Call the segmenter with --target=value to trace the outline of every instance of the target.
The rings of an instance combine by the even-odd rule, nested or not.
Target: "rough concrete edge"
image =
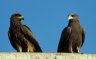
[[[4,52],[1,52],[0,55],[0,59],[96,59],[96,54],[81,54],[73,53],[75,54],[71,53],[26,53],[12,52],[6,52],[8,53]]]

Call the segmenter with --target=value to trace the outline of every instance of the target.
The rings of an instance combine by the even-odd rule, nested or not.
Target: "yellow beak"
[[[71,16],[70,17],[69,15],[68,20],[73,19],[75,18]]]
[[[20,19],[24,20],[24,16],[19,16],[21,17],[17,17]]]

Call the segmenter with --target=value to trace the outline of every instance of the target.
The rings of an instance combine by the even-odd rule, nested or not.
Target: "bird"
[[[70,53],[80,53],[80,49],[83,45],[85,40],[85,32],[83,28],[81,26],[79,20],[79,16],[78,15],[74,13],[70,13],[68,16],[68,24],[63,30],[61,34],[61,35],[58,46],[57,51],[57,52]]]
[[[24,16],[23,16],[19,13],[13,13],[10,18],[10,24],[8,34],[9,40],[14,49],[18,51],[16,52],[42,52],[42,50],[39,44],[33,34],[30,28],[22,23],[21,20],[24,20]]]

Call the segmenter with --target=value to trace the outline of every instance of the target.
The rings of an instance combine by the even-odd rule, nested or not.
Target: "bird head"
[[[19,13],[15,13],[11,16],[11,20],[19,21],[24,20],[24,16],[23,16]]]
[[[79,20],[79,19],[78,15],[77,15],[73,13],[72,13],[68,15],[68,20]]]

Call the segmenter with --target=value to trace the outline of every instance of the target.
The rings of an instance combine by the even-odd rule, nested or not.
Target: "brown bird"
[[[77,15],[73,13],[68,15],[69,22],[67,28],[66,26],[62,32],[61,36],[58,47],[58,51],[56,52],[60,52],[71,53],[80,53],[80,48],[81,48],[83,44],[85,39],[85,35],[84,31],[79,22],[79,18],[78,15]]]
[[[9,38],[10,41],[12,46],[18,51],[16,52],[42,52],[42,51],[36,39],[33,35],[30,29],[30,28],[25,25],[24,26],[21,22],[21,20],[24,20],[24,18],[21,14],[17,13],[15,13],[11,16],[10,21],[10,25],[8,34]]]

